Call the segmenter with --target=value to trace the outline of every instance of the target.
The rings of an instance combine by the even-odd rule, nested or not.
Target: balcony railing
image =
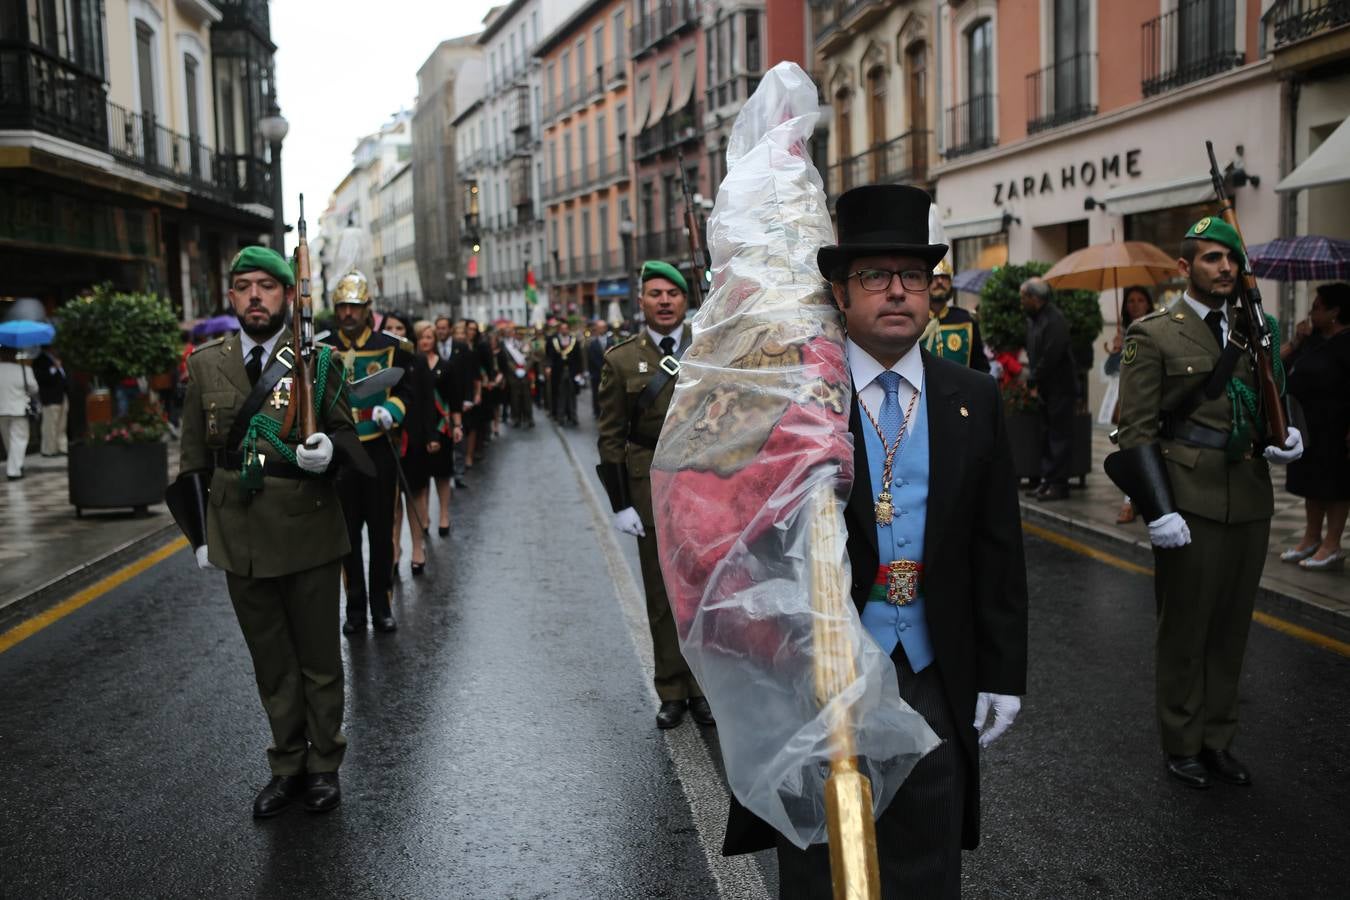
[[[946,157],[955,157],[991,147],[996,143],[994,124],[995,94],[979,94],[947,110],[947,127],[948,145],[945,151]]]
[[[704,108],[702,103],[689,102],[683,109],[665,115],[654,125],[644,129],[635,140],[635,156],[640,159],[653,155],[680,143],[696,139],[701,135]]]
[[[1028,114],[1027,129],[1029,134],[1054,128],[1073,121],[1093,116],[1098,111],[1091,95],[1096,66],[1096,54],[1085,53],[1068,57],[1027,76],[1027,104]]]
[[[926,130],[913,130],[857,155],[828,167],[825,173],[826,193],[831,203],[843,192],[855,186],[876,183],[910,183],[921,184],[927,182],[929,166],[936,160],[933,150],[933,132]]]
[[[1350,0],[1278,0],[1273,12],[1274,30],[1274,47],[1279,48],[1314,36],[1320,33],[1350,25]]]
[[[1153,96],[1242,65],[1244,55],[1235,45],[1236,37],[1235,0],[1183,0],[1177,8],[1144,23],[1142,29],[1143,78],[1142,87],[1143,96]]]
[[[616,57],[608,62],[604,68],[604,77],[606,86],[613,86],[624,82],[627,77],[627,60],[623,57]]]
[[[106,150],[109,142],[103,79],[86,73],[71,63],[26,44],[12,43],[0,46],[0,128],[38,131],[67,139],[97,149]]]
[[[222,15],[222,20],[218,27],[228,30],[244,27],[251,28],[264,37],[270,36],[269,8],[268,0],[212,0]]]
[[[697,26],[699,19],[698,3],[694,0],[668,0],[649,11],[630,27],[631,56],[636,59],[671,35],[677,33],[686,27]]]
[[[708,88],[706,92],[708,110],[718,110],[728,105],[744,103],[758,86],[761,79],[761,75],[737,75],[714,87]]]

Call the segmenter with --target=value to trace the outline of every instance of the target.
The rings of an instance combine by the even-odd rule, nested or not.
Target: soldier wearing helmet
[[[953,305],[952,265],[944,258],[933,267],[929,291],[930,322],[923,335],[923,345],[930,353],[984,372],[989,372],[989,362],[985,355],[978,324],[969,311]]]

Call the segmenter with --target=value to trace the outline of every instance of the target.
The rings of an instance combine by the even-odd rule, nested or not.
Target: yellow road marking
[[[1035,524],[1023,521],[1023,529],[1034,536],[1082,555],[1126,571],[1151,577],[1154,573],[1152,568],[1139,565],[1086,545],[1067,536]],[[1253,611],[1253,621],[1295,638],[1350,658],[1350,644],[1313,630],[1260,611]]]
[[[136,576],[187,546],[187,539],[180,537],[150,554],[135,561],[102,579],[42,613],[17,625],[7,632],[0,634],[0,654]]]

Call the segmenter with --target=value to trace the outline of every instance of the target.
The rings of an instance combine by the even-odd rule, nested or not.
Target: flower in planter
[[[159,442],[169,434],[169,427],[164,412],[157,406],[141,398],[133,407],[132,411],[122,418],[106,423],[96,423],[90,426],[89,435],[90,442],[96,444],[118,444],[118,445]]]

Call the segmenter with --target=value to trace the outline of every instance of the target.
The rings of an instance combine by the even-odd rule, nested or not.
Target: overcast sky
[[[290,128],[282,152],[286,221],[294,225],[300,192],[306,197],[306,219],[312,235],[334,189],[351,168],[351,153],[360,137],[378,129],[400,107],[412,109],[417,91],[416,72],[441,40],[481,31],[481,19],[494,4],[486,0],[306,0],[271,0],[271,36],[278,49],[275,58],[278,98]],[[295,246],[293,231],[288,247]]]

